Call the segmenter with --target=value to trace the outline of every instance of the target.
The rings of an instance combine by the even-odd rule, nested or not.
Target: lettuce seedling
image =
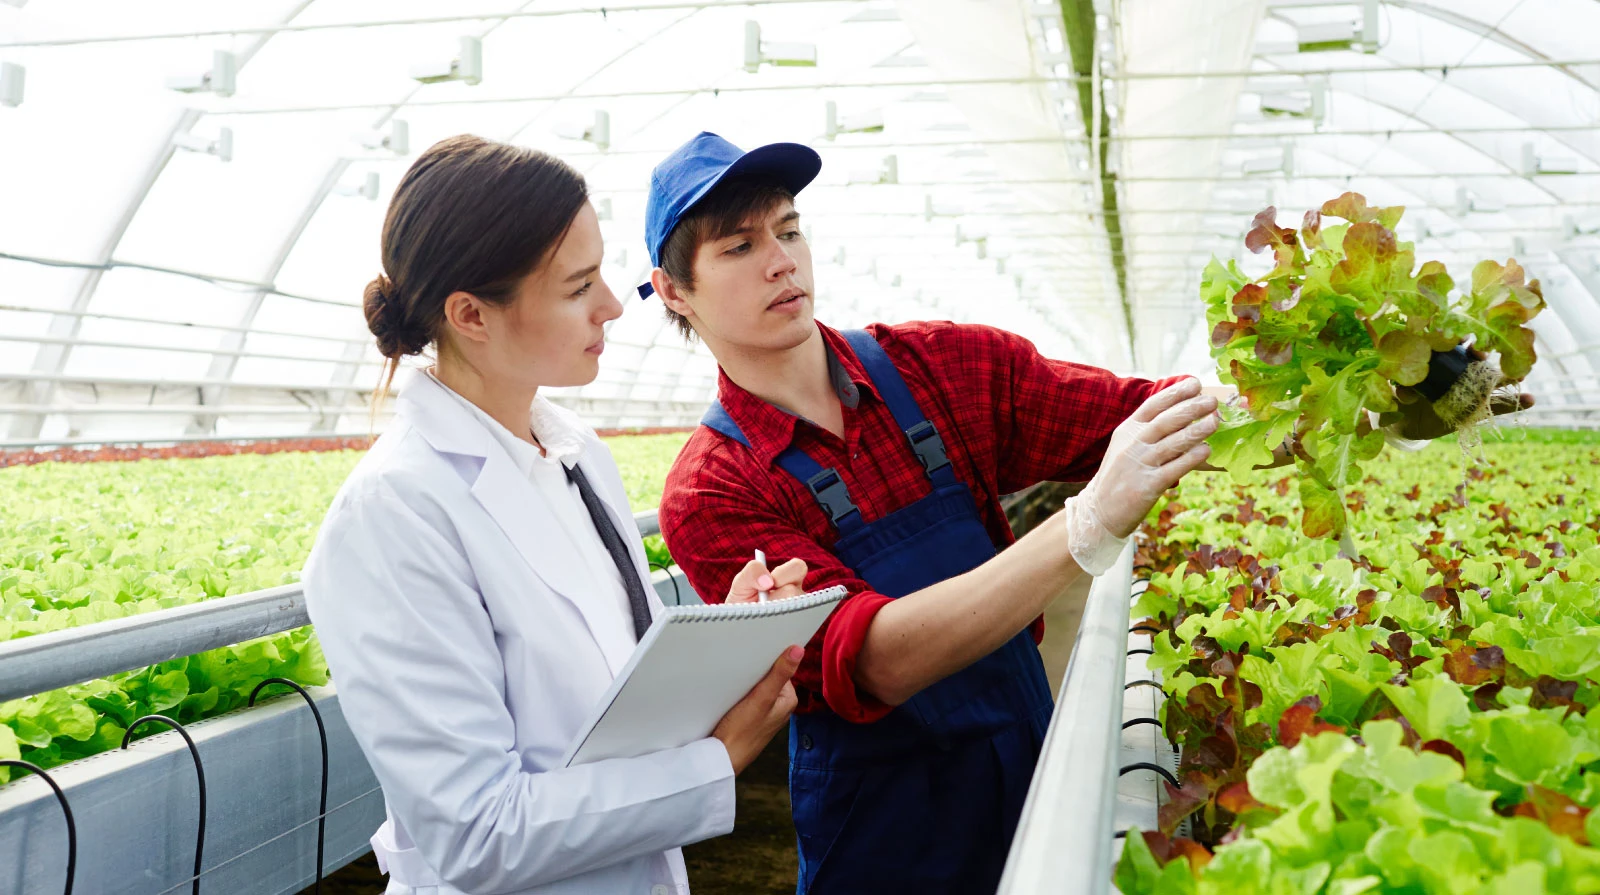
[[[1416,266],[1413,244],[1398,240],[1394,231],[1404,207],[1369,207],[1361,194],[1347,193],[1306,214],[1300,230],[1279,226],[1272,206],[1257,215],[1244,243],[1253,253],[1271,252],[1275,265],[1266,275],[1251,281],[1234,262],[1211,261],[1203,274],[1201,291],[1220,379],[1237,386],[1243,403],[1224,409],[1224,423],[1212,437],[1213,461],[1240,478],[1269,461],[1273,449],[1290,437],[1300,475],[1303,532],[1312,537],[1344,537],[1347,519],[1342,492],[1362,478],[1360,464],[1378,455],[1385,441],[1368,414],[1399,411],[1396,387],[1417,387],[1429,379],[1430,364],[1470,339],[1477,349],[1498,355],[1498,373],[1465,376],[1461,394],[1447,394],[1434,404],[1443,419],[1457,425],[1484,417],[1492,387],[1522,381],[1535,362],[1534,333],[1525,324],[1545,306],[1537,279],[1528,282],[1517,261],[1483,261],[1473,269],[1469,283],[1460,288],[1438,260]],[[1324,217],[1346,222],[1324,227]],[[1407,399],[1427,400],[1414,390]]]

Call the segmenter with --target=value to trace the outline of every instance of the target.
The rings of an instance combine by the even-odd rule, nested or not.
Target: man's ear
[[[447,328],[459,337],[474,342],[487,342],[489,338],[483,312],[483,302],[475,296],[465,291],[456,291],[447,296],[444,305],[444,317]]]
[[[662,268],[658,267],[651,271],[651,284],[654,289],[668,309],[684,317],[693,319],[694,315],[692,305],[685,299],[685,293],[679,289],[674,280]]]

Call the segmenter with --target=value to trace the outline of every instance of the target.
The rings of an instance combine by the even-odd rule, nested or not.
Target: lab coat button
[[[813,742],[811,737],[807,734],[801,736],[800,741],[801,748],[805,750],[809,750],[813,748]]]
[[[669,895],[669,890],[667,886],[662,884],[657,884],[652,887],[651,891],[651,895]]]

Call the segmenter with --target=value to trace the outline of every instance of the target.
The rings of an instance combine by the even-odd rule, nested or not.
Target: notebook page
[[[806,645],[846,593],[844,587],[834,587],[801,597],[764,603],[669,607],[658,617],[598,707],[595,718],[563,763],[568,766],[621,757],[632,757],[685,745],[708,735],[722,716],[765,676],[782,651],[790,645]]]

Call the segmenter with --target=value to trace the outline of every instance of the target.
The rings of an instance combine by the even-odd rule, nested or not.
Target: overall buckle
[[[904,431],[926,473],[931,474],[939,469],[950,465],[942,438],[933,424],[926,419]]]
[[[850,498],[847,486],[834,469],[828,468],[807,480],[806,485],[824,511],[836,526],[843,519],[853,513],[860,513]]]

